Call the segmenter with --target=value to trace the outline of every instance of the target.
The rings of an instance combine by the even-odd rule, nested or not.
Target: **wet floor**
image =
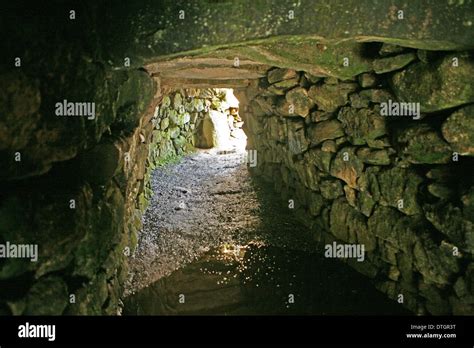
[[[221,154],[201,151],[183,159],[180,163],[157,169],[153,174],[152,184],[156,193],[144,217],[144,227],[140,237],[137,250],[131,260],[131,276],[126,291],[123,314],[128,315],[265,315],[410,314],[405,309],[376,290],[368,279],[337,259],[327,259],[313,241],[307,230],[294,216],[285,203],[271,189],[251,178],[241,152]]]
[[[358,274],[346,265],[336,261],[322,258],[317,254],[253,244],[243,247],[225,245],[209,252],[198,260],[178,270],[154,283],[127,299],[124,314],[129,315],[365,315],[408,314],[408,312],[373,288],[364,276]]]

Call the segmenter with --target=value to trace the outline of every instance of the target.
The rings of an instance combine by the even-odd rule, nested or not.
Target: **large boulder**
[[[227,117],[224,113],[214,110],[210,110],[203,119],[202,124],[198,138],[197,146],[204,148],[210,148],[214,147],[223,148],[229,146],[230,130],[227,123]]]

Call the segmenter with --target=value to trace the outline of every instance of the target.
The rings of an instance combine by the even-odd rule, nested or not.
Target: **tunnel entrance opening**
[[[330,260],[323,257],[307,228],[281,200],[279,194],[262,181],[249,177],[250,163],[245,151],[246,139],[243,120],[249,119],[248,108],[236,98],[233,88],[216,88],[199,89],[187,88],[167,91],[158,108],[160,132],[170,132],[170,139],[181,159],[175,162],[167,162],[151,174],[151,188],[155,193],[143,218],[143,228],[139,235],[138,245],[131,262],[131,277],[125,295],[124,314],[166,315],[221,314],[342,314],[347,313],[374,314],[379,312],[407,313],[378,292],[365,278],[337,260]],[[190,142],[191,147],[175,147],[181,137]],[[373,298],[373,305],[368,306],[360,298]],[[235,93],[247,102],[245,90]],[[240,116],[240,110],[246,114]],[[340,286],[347,283],[352,286]]]
[[[138,245],[134,254],[131,276],[125,296],[165,276],[214,248],[231,248],[231,231],[240,229],[249,215],[242,212],[254,206],[255,197],[247,197],[247,207],[241,198],[251,191],[247,166],[246,145],[246,135],[243,129],[244,123],[239,113],[240,104],[232,88],[190,88],[186,86],[179,86],[183,88],[163,88],[163,94],[155,109],[152,122],[155,129],[151,140],[148,172],[150,177],[148,184],[148,207],[143,217],[143,227],[138,236]],[[230,224],[228,218],[236,220]]]
[[[239,101],[235,96],[232,88],[217,88],[209,90],[213,98],[205,100],[205,112],[204,117],[198,120],[194,134],[194,144],[196,148],[205,149],[215,149],[218,153],[229,152],[237,152],[241,153],[245,151],[247,137],[243,129],[243,121],[239,114]]]
[[[149,71],[160,79],[164,96],[159,108],[160,117],[169,118],[169,125],[162,119],[161,131],[171,130],[171,138],[178,154],[185,154],[176,139],[188,140],[194,153],[152,175],[151,184],[157,195],[152,197],[151,208],[146,213],[134,264],[134,281],[127,295],[125,312],[129,314],[343,314],[409,313],[417,311],[418,303],[410,298],[403,309],[386,286],[398,286],[401,273],[413,274],[413,268],[398,269],[389,253],[393,246],[380,231],[385,229],[392,234],[391,227],[380,226],[385,215],[398,220],[401,212],[409,220],[425,196],[418,188],[392,182],[406,176],[422,181],[431,174],[416,164],[450,164],[447,159],[451,154],[432,124],[411,124],[412,119],[388,119],[379,111],[395,97],[389,83],[391,75],[368,72],[349,78],[314,75],[304,70],[247,64],[253,68],[245,69],[222,68],[229,60],[184,59],[149,65]],[[420,140],[425,136],[436,139],[447,158],[432,157],[433,148],[420,150],[412,139],[403,135],[408,129]],[[343,252],[333,260],[322,251],[325,246],[353,248],[362,252],[357,259]],[[406,47],[407,63],[390,68],[397,72],[415,59],[412,51]],[[257,153],[256,168],[248,168],[250,151]],[[398,164],[401,159],[414,164],[410,170]],[[368,306],[362,298],[373,298],[373,305]],[[247,154],[243,135],[248,136]],[[193,282],[199,283],[197,289],[190,287]],[[249,170],[255,175],[251,180]]]
[[[285,20],[288,5],[264,6],[257,1],[189,4],[184,21],[176,15],[184,7],[182,3],[106,8],[106,3],[77,8],[77,21],[64,20],[70,9],[69,1],[62,2],[44,17],[17,6],[5,23],[12,34],[4,39],[5,51],[15,55],[1,62],[0,175],[3,186],[0,202],[0,241],[38,245],[38,262],[9,258],[1,261],[0,313],[17,315],[58,314],[116,314],[138,237],[143,267],[131,265],[145,276],[181,267],[176,260],[191,264],[195,257],[223,244],[225,253],[256,239],[248,232],[266,225],[269,233],[260,238],[286,251],[296,250],[283,238],[307,229],[320,242],[332,246],[365,247],[363,262],[346,256],[344,260],[393,300],[416,314],[460,315],[473,314],[474,272],[474,185],[472,173],[474,154],[474,75],[472,4],[412,6],[406,0],[388,8],[385,1],[354,5],[356,11],[346,11],[346,4],[301,2],[291,21]],[[210,147],[192,154],[198,104],[193,104],[207,89],[234,88],[250,149],[259,155],[253,173],[271,184],[282,200],[269,196],[280,208],[266,210],[243,162],[235,154]],[[318,289],[316,272],[326,267],[312,266],[305,270],[307,283]],[[285,291],[287,301],[292,293],[297,304],[308,304],[312,297],[296,291]],[[409,10],[409,25],[394,17],[393,8]],[[145,227],[151,233],[141,233],[141,215],[149,204]],[[249,238],[235,241],[226,239],[228,230]],[[409,117],[402,111],[406,105],[415,105],[416,114]],[[55,110],[58,104],[74,104],[70,110]],[[34,13],[22,31],[17,25]],[[293,255],[291,264],[307,265]],[[266,292],[276,294],[279,282]],[[76,294],[76,303],[69,302],[69,294]],[[339,277],[335,284],[351,284]],[[266,247],[247,249],[262,252]]]

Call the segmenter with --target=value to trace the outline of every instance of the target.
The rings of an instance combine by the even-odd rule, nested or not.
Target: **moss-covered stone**
[[[432,183],[427,186],[428,192],[429,192],[434,196],[443,199],[448,199],[454,196],[454,193],[452,189],[445,185],[437,183]]]
[[[331,233],[338,239],[350,243],[355,243],[357,240],[357,233],[366,235],[368,234],[360,231],[367,230],[367,227],[365,217],[350,206],[342,197],[333,202],[330,214],[330,219]]]
[[[421,213],[421,209],[418,202],[418,186],[422,183],[423,179],[413,170],[397,167],[395,167],[381,172],[378,176],[378,182],[380,186],[380,191],[383,198],[383,202],[387,205],[395,208],[408,215],[412,215]]]
[[[288,128],[288,147],[290,152],[295,155],[302,153],[307,150],[310,142],[306,139],[305,134],[304,126],[303,122],[293,121],[288,120],[287,124]]]
[[[379,206],[374,211],[372,215],[368,220],[368,226],[371,234],[385,241],[389,242],[397,248],[402,250],[405,252],[411,252],[415,240],[414,236],[419,228],[417,221],[404,216],[395,209],[388,207]]]
[[[434,284],[445,285],[450,283],[450,280],[453,274],[459,273],[459,259],[453,253],[452,247],[445,243],[438,245],[426,235],[415,243],[413,251],[414,257],[414,263],[419,272],[423,275],[425,283],[430,284]]]
[[[406,48],[398,45],[396,45],[384,43],[380,49],[379,51],[379,55],[383,56],[387,56],[396,55],[402,53],[406,50]]]
[[[325,202],[323,198],[320,194],[313,192],[311,192],[311,193],[308,204],[310,214],[313,216],[319,216],[322,209],[325,205]]]
[[[322,180],[319,186],[319,188],[323,197],[330,200],[335,199],[343,195],[344,194],[342,186],[341,181],[337,180]]]
[[[107,257],[110,251],[103,247],[120,241],[123,229],[125,209],[124,197],[116,184],[112,182],[107,187],[103,198],[99,203],[97,208],[88,213],[89,224],[93,222],[94,228],[86,228],[84,236],[74,251],[74,275],[93,278],[100,268]],[[101,233],[96,233],[96,231],[101,231]]]
[[[331,164],[331,168],[330,171],[331,175],[340,179],[347,183],[351,188],[358,188],[357,180],[362,174],[364,167],[363,162],[356,156],[354,147],[345,147],[339,150]]]
[[[12,72],[4,74],[0,77],[0,90],[4,91],[0,95],[0,113],[2,117],[0,121],[0,151],[8,149],[14,149],[19,151],[27,145],[28,141],[36,127],[36,124],[40,117],[39,111],[41,100],[41,96],[39,88],[39,82],[36,80],[31,80],[21,72]]]
[[[407,54],[402,54],[392,57],[388,57],[375,60],[373,64],[374,70],[377,74],[382,74],[401,69],[416,59],[416,53],[405,53]]]
[[[359,188],[361,192],[366,192],[373,200],[377,202],[380,198],[380,189],[377,177],[377,175],[380,171],[380,167],[377,166],[367,167],[358,180]]]
[[[299,80],[298,76],[294,78],[277,82],[272,85],[268,87],[268,91],[278,95],[284,95],[286,91],[298,85],[299,81]]]
[[[364,148],[357,149],[357,156],[365,163],[375,165],[389,165],[391,162],[389,156],[389,154],[387,150],[373,150],[369,148]]]
[[[278,69],[273,69],[269,71],[267,75],[267,79],[270,84],[273,84],[278,82],[290,80],[290,81],[293,80],[298,77],[298,75],[296,71],[292,69],[280,69],[276,68]]]
[[[358,193],[358,210],[367,217],[370,217],[371,215],[376,202],[371,194],[365,191],[363,191]]]
[[[66,307],[67,306],[69,297],[67,291],[67,287],[64,281],[60,277],[54,276],[48,276],[39,279],[30,290],[27,297],[26,307],[24,313],[26,315],[61,315]]]
[[[289,104],[288,106],[289,110],[293,109],[295,114],[304,117],[308,116],[310,110],[314,105],[312,101],[308,96],[307,91],[301,87],[297,87],[287,92],[285,96],[286,100]]]
[[[450,143],[452,149],[462,155],[474,156],[474,106],[470,105],[460,109],[449,116],[442,125],[442,132],[444,139]]]
[[[452,155],[452,151],[450,145],[443,140],[437,131],[425,124],[420,125],[413,125],[400,131],[397,141],[403,144],[402,154],[404,154],[410,162],[419,164],[424,163],[432,164],[441,163],[447,163],[451,161]]]
[[[340,107],[346,104],[348,99],[348,95],[352,92],[357,88],[355,84],[351,83],[341,83],[334,85],[327,84],[321,85],[316,85],[311,87],[308,93],[310,97],[318,107],[318,109],[328,112],[334,112]]]
[[[392,82],[394,91],[399,101],[408,102],[420,102],[420,107],[422,112],[432,112],[447,109],[468,103],[474,102],[474,83],[469,76],[474,75],[474,64],[468,53],[458,53],[445,56],[433,63],[427,63],[420,62],[413,64],[401,71],[394,74]]]
[[[359,83],[362,88],[368,88],[373,87],[377,84],[378,80],[376,75],[372,73],[363,73],[357,77]]]
[[[344,132],[342,126],[340,122],[336,120],[329,120],[327,121],[323,121],[316,124],[308,128],[308,137],[312,144],[319,144],[326,140],[331,139],[335,139],[344,136]]]
[[[105,42],[104,55],[115,65],[123,65],[124,52],[131,52],[131,63],[139,65],[158,56],[167,56],[183,52],[189,55],[189,51],[211,52],[220,47],[227,47],[242,43],[276,39],[279,35],[310,36],[323,38],[327,41],[338,41],[342,39],[355,38],[365,41],[374,40],[411,47],[449,50],[472,46],[473,28],[468,25],[469,21],[468,13],[472,10],[470,3],[457,4],[446,4],[431,0],[422,7],[413,7],[405,0],[396,0],[391,7],[382,2],[357,3],[352,5],[351,11],[347,11],[347,3],[339,0],[326,4],[301,3],[294,7],[295,15],[293,19],[288,18],[288,7],[286,3],[273,3],[270,7],[266,1],[257,1],[245,0],[211,6],[205,2],[193,1],[185,4],[168,1],[161,3],[148,2],[139,4],[130,4],[107,12],[103,27],[100,32],[100,38]],[[411,7],[410,15],[410,23],[418,23],[418,31],[409,25],[400,25],[396,10],[405,7]],[[187,20],[180,20],[178,15],[180,10],[184,11]],[[234,20],[222,31],[222,23],[227,23],[230,17]],[[124,28],[124,22],[132,23]],[[383,18],[375,22],[373,18]],[[451,23],[448,27],[444,23]]]
[[[316,148],[311,148],[305,155],[305,162],[309,163],[310,165],[314,165],[320,170],[327,173],[329,172],[330,168],[331,161],[333,156],[331,153],[325,152],[321,150]]]
[[[355,145],[361,145],[366,144],[369,140],[374,140],[386,134],[386,125],[385,118],[381,117],[376,109],[355,109],[348,107],[344,107],[339,112],[337,118],[342,122],[345,132],[347,135],[350,142]]]
[[[360,96],[363,100],[368,99],[370,102],[375,103],[382,103],[387,102],[390,100],[395,100],[395,96],[388,90],[386,89],[376,88],[373,88],[369,89],[363,90],[359,92]]]
[[[80,174],[84,179],[93,184],[103,185],[107,183],[116,173],[122,161],[120,150],[113,144],[108,143],[98,145],[89,151],[80,156]]]
[[[435,227],[439,231],[449,238],[449,240],[468,252],[472,252],[474,249],[474,243],[472,243],[474,234],[474,223],[470,219],[470,217],[465,216],[460,208],[455,206],[451,203],[447,202],[442,202],[435,204],[428,204],[423,207],[426,217]]]
[[[99,315],[103,314],[103,306],[109,296],[108,283],[105,274],[101,272],[91,280],[87,286],[84,286],[74,291],[75,302],[68,305],[65,312],[66,315]],[[119,260],[115,260],[115,265]]]

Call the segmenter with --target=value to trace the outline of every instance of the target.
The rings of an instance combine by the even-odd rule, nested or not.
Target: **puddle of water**
[[[411,314],[397,303],[386,298],[382,293],[378,292],[366,278],[338,260],[324,258],[319,254],[285,249],[260,243],[250,243],[244,246],[225,244],[208,252],[204,256],[154,283],[125,299],[124,315],[350,315]]]

